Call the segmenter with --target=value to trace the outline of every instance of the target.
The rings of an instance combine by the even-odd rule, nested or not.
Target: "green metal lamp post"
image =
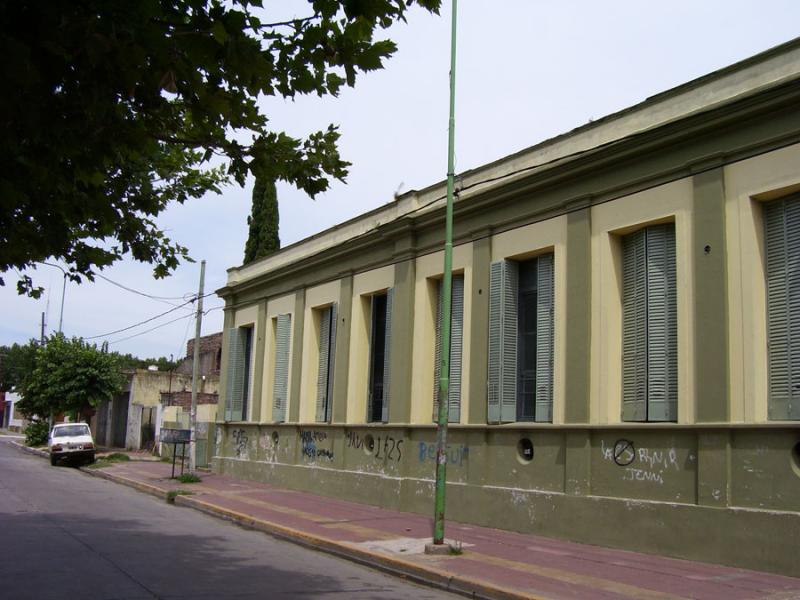
[[[447,191],[446,218],[442,296],[442,311],[440,373],[436,465],[435,500],[433,546],[442,546],[444,542],[444,530],[446,471],[446,446],[449,400],[450,337],[451,329],[453,219],[454,171],[455,89],[457,0],[453,0],[452,7],[450,74],[450,88],[448,144]]]

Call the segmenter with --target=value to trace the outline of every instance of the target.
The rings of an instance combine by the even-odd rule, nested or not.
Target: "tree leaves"
[[[49,337],[43,347],[31,342],[29,347],[33,353],[33,359],[28,372],[16,382],[16,389],[23,397],[17,406],[23,414],[47,417],[53,414],[70,414],[77,415],[97,405],[104,400],[111,400],[122,388],[125,379],[121,369],[122,363],[119,354],[102,352],[96,345],[91,345],[77,338],[68,339],[60,332]]]
[[[276,252],[280,247],[279,232],[279,216],[277,192],[274,180],[266,179],[262,176],[256,176],[252,197],[252,208],[251,215],[247,220],[249,231],[248,239],[246,243],[243,265]]]
[[[78,3],[1,3],[0,8],[0,52],[13,59],[0,62],[0,76],[8,93],[0,95],[0,271],[23,270],[52,257],[68,265],[71,278],[76,282],[128,255],[154,265],[155,276],[166,276],[189,252],[158,229],[154,220],[167,205],[215,192],[231,180],[243,185],[250,172],[291,183],[313,197],[329,188],[332,179],[344,180],[349,164],[338,155],[336,127],[330,126],[300,140],[270,127],[258,101],[264,95],[338,94],[343,85],[355,85],[357,73],[377,69],[397,50],[393,42],[373,39],[376,31],[404,18],[412,0],[313,0],[306,4],[307,13],[289,21],[275,21],[257,1],[154,0],[126,3],[88,0]],[[39,289],[25,272],[18,281],[19,291],[35,295]],[[415,0],[423,8],[437,13],[440,0]]]

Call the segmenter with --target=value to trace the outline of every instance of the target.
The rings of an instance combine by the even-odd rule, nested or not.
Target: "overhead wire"
[[[147,319],[126,327],[120,329],[105,333],[92,336],[87,336],[82,339],[89,340],[105,337],[133,329],[137,327],[153,321],[157,319],[173,312],[197,300],[194,298],[180,305],[176,306],[171,309]]]
[[[194,311],[190,313],[182,316],[171,320],[141,332],[122,338],[108,342],[109,345],[111,345],[126,341],[131,339],[159,329],[166,326],[184,319],[188,319],[194,315]],[[191,319],[187,325],[187,330],[188,332],[188,327],[191,323]]]
[[[198,297],[196,294],[195,296],[181,304],[173,307],[173,308],[157,315],[123,328],[109,332],[92,336],[86,336],[82,338],[85,340],[90,340],[105,337],[133,329],[137,327],[153,321],[188,305],[197,301]],[[201,296],[204,298],[215,294],[215,292],[210,292]]]
[[[182,356],[183,351],[188,337],[188,332],[192,322],[190,319],[187,323],[184,333],[183,339],[175,356]]]
[[[108,342],[110,346],[151,332],[184,319],[187,319],[195,315],[195,310],[185,315],[181,316],[138,333]],[[135,328],[136,327],[152,321],[196,301],[196,297],[179,306],[146,320],[125,328],[97,336],[93,336],[82,338],[88,340],[111,335]],[[188,336],[188,331],[191,321],[188,321],[180,347],[177,354],[180,355],[181,352]],[[224,308],[224,304],[203,311],[204,316],[210,312]],[[204,295],[203,298],[215,294],[212,292]]]
[[[100,273],[95,273],[96,276],[117,287],[135,294],[151,299],[162,302],[165,302],[174,306],[174,304],[169,300],[186,300],[187,293],[179,297],[169,297],[157,296],[134,289],[114,281]]]

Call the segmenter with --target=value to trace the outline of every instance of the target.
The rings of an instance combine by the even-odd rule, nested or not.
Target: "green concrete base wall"
[[[800,576],[800,555],[795,551],[800,532],[800,430],[789,428],[699,428],[667,427],[603,429],[593,428],[459,427],[449,429],[448,460],[447,519],[601,545]],[[213,469],[218,472],[323,495],[421,514],[432,513],[435,445],[435,428],[378,426],[218,425]],[[529,440],[534,455],[524,453],[525,440]]]

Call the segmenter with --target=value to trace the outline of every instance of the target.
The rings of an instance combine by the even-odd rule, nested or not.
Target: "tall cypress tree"
[[[280,249],[279,230],[279,215],[276,186],[274,180],[256,177],[252,198],[252,213],[247,220],[249,228],[249,236],[245,247],[244,264],[248,263],[271,254]]]

